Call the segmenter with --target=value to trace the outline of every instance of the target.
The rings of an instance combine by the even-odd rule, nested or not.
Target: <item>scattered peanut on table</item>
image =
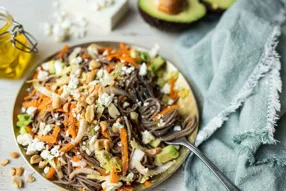
[[[11,152],[10,155],[11,157],[15,159],[18,158],[19,158],[20,154],[19,156],[19,153],[15,152]]]
[[[14,176],[16,172],[15,168],[11,167],[13,168],[10,168],[10,175],[13,176]]]
[[[23,182],[21,178],[16,176],[13,176],[12,179],[12,184],[17,188],[22,188],[23,186]]]
[[[1,161],[0,166],[1,167],[5,166],[10,162],[9,159],[5,159]]]
[[[16,170],[16,176],[22,176],[24,171],[24,168],[22,167],[17,167]]]

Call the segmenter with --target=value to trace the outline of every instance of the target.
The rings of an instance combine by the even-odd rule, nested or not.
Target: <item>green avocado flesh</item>
[[[236,0],[204,0],[202,1],[210,5],[208,6],[212,6],[210,7],[215,10],[218,9],[224,10],[229,8],[235,1]]]
[[[179,155],[179,153],[175,147],[171,145],[164,147],[161,152],[156,155],[155,157],[155,161],[158,163],[164,164],[165,163],[178,157]]]
[[[205,6],[201,4],[198,0],[187,0],[188,2],[188,6],[185,10],[178,14],[174,15],[170,15],[163,12],[159,11],[156,4],[155,5],[155,0],[139,0],[139,5],[140,9],[149,15],[155,18],[166,21],[170,22],[185,23],[190,23],[200,19],[201,18],[206,14],[206,10]]]

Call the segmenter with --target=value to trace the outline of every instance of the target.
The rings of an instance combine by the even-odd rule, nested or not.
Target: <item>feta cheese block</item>
[[[99,9],[95,8],[98,6],[93,6],[98,2],[95,0],[60,0],[60,6],[63,11],[67,12],[67,13],[80,15],[86,18],[89,22],[90,23],[95,25],[101,28],[105,31],[109,32],[113,30],[116,25],[123,17],[127,12],[128,10],[128,0],[117,0],[115,1],[111,4],[106,7]]]

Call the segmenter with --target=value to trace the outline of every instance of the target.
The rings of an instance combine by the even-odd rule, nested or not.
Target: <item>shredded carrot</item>
[[[114,165],[113,164],[111,169],[110,176],[110,182],[113,183],[118,183],[119,179],[119,178],[117,174],[116,166]]]
[[[113,64],[108,65],[107,67],[103,68],[109,73],[115,69],[115,65]]]
[[[69,46],[67,45],[65,45],[62,49],[56,56],[55,58],[58,59],[62,57],[64,53],[65,53],[69,50]]]
[[[38,105],[37,100],[32,100],[28,102],[25,102],[21,105],[25,108],[27,108],[33,106],[33,107],[37,107]]]
[[[123,60],[130,63],[131,64],[135,67],[138,67],[138,65],[135,61],[135,60],[130,57],[126,56],[122,56],[118,58],[121,60]]]
[[[98,169],[96,170],[103,176],[108,176],[108,175],[104,170]]]
[[[171,77],[169,81],[170,85],[170,98],[174,100],[176,100],[178,97],[178,93],[179,92],[175,91],[175,83],[176,81],[174,77]]]
[[[60,149],[60,152],[66,152],[72,149],[75,145],[71,143],[69,143],[67,144]]]
[[[32,128],[29,124],[27,127],[26,125],[26,128],[29,134],[33,137],[34,137],[34,131],[33,133]]]
[[[38,75],[38,69],[34,74],[32,78],[33,79],[37,79]]]
[[[48,172],[45,177],[48,179],[54,178],[53,177],[56,171],[55,168],[51,167],[50,168]]]
[[[88,54],[84,54],[80,56],[84,59],[90,59],[92,57]]]
[[[27,100],[31,98],[35,95],[36,91],[35,88],[28,96],[24,97],[24,100]]]
[[[35,136],[35,138],[37,138],[41,141],[53,144],[56,142],[56,138],[54,136],[50,136],[46,135],[47,136]]]
[[[149,181],[145,181],[144,184],[146,188],[150,188],[152,185],[153,184]]]
[[[77,134],[75,128],[75,127],[72,123],[68,128],[68,134],[71,135],[73,139],[75,139]]]
[[[57,139],[59,133],[61,129],[60,128],[58,125],[56,125],[53,131],[53,137],[55,137]]]
[[[78,156],[74,156],[73,159],[74,162],[79,162],[81,160]]]
[[[153,117],[153,120],[157,120],[161,117],[159,116],[162,116],[172,111],[173,110],[177,109],[178,108],[180,107],[177,105],[171,105],[173,106],[169,106],[163,110]]]
[[[129,186],[124,186],[120,188],[120,191],[133,191],[135,189],[133,187]]]
[[[128,170],[129,161],[128,156],[129,155],[128,150],[128,149],[127,132],[125,128],[121,128],[120,131],[120,136],[122,148],[121,152],[122,154],[122,175],[125,176]]]
[[[55,110],[58,112],[63,112],[63,108],[59,108]]]
[[[121,42],[120,43],[120,49],[128,51],[128,49],[125,43]]]

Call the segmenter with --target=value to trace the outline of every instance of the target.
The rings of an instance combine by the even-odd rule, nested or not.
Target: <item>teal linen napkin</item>
[[[201,108],[201,120],[200,129],[196,142],[202,152],[242,190],[251,191],[263,191],[286,190],[286,126],[284,116],[286,109],[286,94],[285,90],[286,70],[286,28],[282,24],[285,19],[284,1],[274,0],[238,0],[222,17],[213,30],[209,30],[215,23],[204,22],[182,35],[177,43],[176,51],[187,72],[187,76],[193,83]],[[201,161],[192,155],[185,164],[185,184],[186,190],[224,190],[223,186]]]

